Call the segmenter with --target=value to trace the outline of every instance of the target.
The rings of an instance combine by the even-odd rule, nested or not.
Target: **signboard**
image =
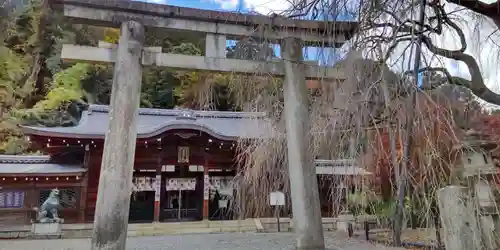
[[[204,176],[204,200],[209,200],[210,188],[210,183],[209,176],[210,175],[206,174]]]
[[[285,197],[284,193],[277,191],[273,192],[271,192],[269,196],[270,200],[270,205],[273,206],[284,206],[285,204]]]
[[[189,163],[189,160],[190,156],[189,147],[178,147],[178,162],[181,163]]]
[[[160,196],[161,192],[160,187],[161,189],[161,175],[156,175],[154,185],[155,197],[155,201],[160,201]]]
[[[22,208],[24,204],[24,192],[20,191],[6,191],[4,192],[0,192],[0,208]]]
[[[270,206],[274,206],[275,210],[275,215],[277,220],[278,232],[282,231],[281,230],[280,225],[280,219],[281,207],[285,205],[285,194],[279,191],[274,191],[276,192],[271,192],[269,196],[270,202]]]
[[[228,204],[228,200],[219,200],[218,203],[219,208],[227,208]]]

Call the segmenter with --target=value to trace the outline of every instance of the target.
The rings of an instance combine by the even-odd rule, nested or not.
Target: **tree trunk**
[[[48,23],[48,19],[50,14],[50,8],[48,0],[43,0],[41,8],[40,18],[39,23],[37,28],[36,41],[37,46],[34,51],[32,57],[32,63],[31,72],[25,83],[24,88],[25,90],[29,90],[29,95],[25,103],[27,107],[31,107],[35,105],[45,93],[46,89],[45,87],[43,69],[45,66],[45,56],[43,55],[44,45],[44,39],[47,39],[48,35],[46,31]]]

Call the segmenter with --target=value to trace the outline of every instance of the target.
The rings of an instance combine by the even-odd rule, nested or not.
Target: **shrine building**
[[[273,136],[274,130],[272,123],[263,113],[150,109],[140,108],[137,123],[137,141],[129,222],[184,221],[208,219],[232,219],[234,215],[223,209],[228,207],[236,191],[232,181],[238,170],[236,159],[236,139],[258,139]],[[94,218],[105,135],[108,128],[108,106],[92,105],[83,113],[78,125],[71,127],[23,127],[24,133],[29,136],[33,148],[43,152],[45,156],[0,156],[0,224],[28,224],[35,215],[32,208],[40,206],[53,188],[59,188],[62,207],[61,216],[68,223],[92,223]],[[339,169],[324,162],[316,166],[318,175],[362,175],[361,169],[347,170],[352,173],[338,173]],[[331,191],[320,182],[320,191],[323,214],[328,215],[335,203],[324,197],[329,197]]]

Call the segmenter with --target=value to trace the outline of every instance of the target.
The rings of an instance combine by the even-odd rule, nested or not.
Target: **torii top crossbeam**
[[[63,7],[65,16],[79,23],[112,27],[118,27],[123,20],[136,20],[149,27],[218,34],[236,38],[248,36],[273,40],[279,40],[286,37],[299,37],[307,44],[314,44],[325,47],[339,47],[352,36],[358,26],[356,22],[333,22],[290,19],[278,16],[271,17],[262,15],[256,15],[197,9],[125,0],[48,0],[53,7]]]

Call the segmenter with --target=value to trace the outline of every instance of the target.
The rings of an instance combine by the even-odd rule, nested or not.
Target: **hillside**
[[[5,32],[0,33],[3,42],[0,46],[0,154],[21,154],[28,153],[27,148],[28,143],[16,126],[20,124],[36,124],[44,126],[71,126],[77,122],[81,112],[89,103],[98,104],[109,104],[113,70],[112,66],[96,65],[84,63],[66,64],[61,61],[59,54],[63,43],[86,45],[95,45],[101,40],[112,43],[117,43],[119,36],[119,30],[108,28],[74,25],[70,25],[62,19],[59,13],[52,12],[42,0],[11,0],[2,6],[0,24]],[[182,107],[201,109],[240,110],[228,86],[231,82],[227,76],[216,74],[207,74],[191,72],[178,72],[163,68],[146,68],[143,75],[141,107],[168,108]],[[199,55],[203,53],[203,41],[182,37],[175,38],[148,36],[147,46],[161,46],[165,52],[172,52],[191,55]],[[227,49],[229,57],[250,59],[258,54],[259,46],[255,46],[251,41],[242,41]]]

